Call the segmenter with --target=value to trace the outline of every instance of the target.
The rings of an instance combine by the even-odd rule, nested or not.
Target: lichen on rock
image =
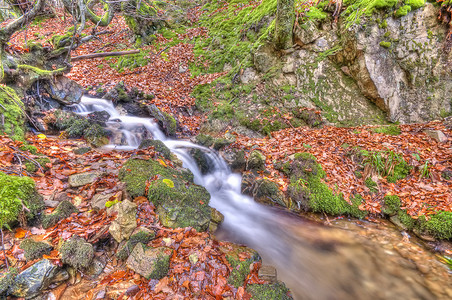
[[[94,249],[92,245],[88,243],[82,238],[76,235],[74,235],[68,240],[63,243],[60,249],[61,256],[62,262],[71,266],[77,269],[84,268],[88,268],[94,256]]]

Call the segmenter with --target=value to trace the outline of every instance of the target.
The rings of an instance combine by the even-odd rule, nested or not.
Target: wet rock
[[[443,143],[447,142],[448,138],[447,137],[442,131],[438,130],[435,130],[427,129],[423,132],[428,136],[434,139],[438,142]]]
[[[78,148],[77,148],[73,150],[74,154],[81,155],[82,155],[92,150],[92,148],[90,147],[80,147]]]
[[[285,300],[289,300],[293,299],[290,293],[288,288],[281,281],[276,283],[268,284],[251,284],[247,286],[246,291],[252,295],[252,299],[261,300],[274,299]]]
[[[175,137],[176,135],[177,123],[174,117],[169,114],[165,112],[160,110],[156,105],[152,104],[153,105],[147,106],[147,108],[149,113],[152,117],[156,119],[159,125],[163,130],[166,135],[170,137]]]
[[[69,177],[69,185],[72,187],[78,187],[93,183],[95,181],[101,176],[101,172],[86,172],[84,173],[75,174],[70,176]]]
[[[228,279],[228,283],[236,287],[242,286],[251,269],[250,268],[253,263],[261,261],[261,258],[258,253],[254,250],[250,248],[244,246],[240,246],[235,244],[228,244],[230,245],[220,247],[221,251],[222,251],[226,254],[226,258],[231,265],[233,271],[231,273]]]
[[[163,142],[159,140],[155,140],[145,139],[140,144],[138,148],[141,149],[149,148],[150,147],[154,147],[154,150],[157,152],[162,154],[164,158],[169,159],[170,159],[171,155],[171,151],[170,150]]]
[[[211,218],[209,226],[209,232],[213,233],[217,230],[219,225],[224,221],[224,216],[219,211],[214,208],[211,208]]]
[[[216,138],[213,143],[213,148],[218,151],[219,150],[223,149],[223,148],[236,142],[236,137],[228,132],[228,133],[225,134],[224,137]]]
[[[120,242],[125,239],[129,238],[134,230],[137,226],[136,217],[137,209],[137,205],[127,200],[114,204],[114,209],[118,212],[117,216],[110,226],[109,231],[110,233],[117,242]]]
[[[103,126],[107,125],[104,123],[110,118],[110,114],[106,111],[96,111],[87,115],[88,119],[89,120],[93,123],[98,124],[102,126]]]
[[[138,243],[141,243],[145,245],[155,238],[155,232],[147,228],[143,227],[138,227],[130,237],[131,238],[127,241],[123,241],[121,245],[118,248],[116,255],[119,259],[123,260],[128,258],[128,257]]]
[[[195,138],[192,138],[192,142],[205,147],[209,147],[213,145],[215,139],[210,135],[201,133],[202,134],[198,134]]]
[[[285,200],[285,196],[284,195],[279,188],[278,184],[267,179],[260,179],[256,180],[251,188],[251,194],[255,200],[255,201],[263,204],[272,205],[279,205],[285,207],[289,207]]]
[[[89,144],[94,147],[97,148],[109,144],[108,132],[101,125],[97,124],[94,124],[90,126],[84,131],[84,136]]]
[[[104,99],[106,99],[110,100],[114,102],[128,102],[133,100],[133,97],[130,96],[128,92],[126,87],[123,81],[121,81],[112,89],[103,96]]]
[[[190,154],[191,156],[195,161],[198,167],[202,174],[207,174],[211,168],[212,166],[209,159],[204,150],[195,148],[194,148],[190,150]]]
[[[45,242],[37,242],[30,238],[25,240],[20,243],[20,248],[24,250],[24,255],[27,261],[33,260],[41,258],[44,254],[48,256],[53,248],[49,243]]]
[[[78,236],[74,235],[68,240],[63,243],[60,250],[62,262],[71,266],[77,269],[84,268],[88,268],[93,260],[94,254],[94,249],[92,245],[88,243],[82,238]]]
[[[54,211],[50,214],[44,214],[41,218],[43,228],[48,228],[53,226],[59,222],[59,221],[68,217],[72,214],[74,213],[78,213],[78,209],[70,202],[65,200],[65,201],[61,202]]]
[[[59,267],[54,265],[47,259],[43,259],[25,270],[15,277],[14,282],[10,287],[8,292],[12,295],[18,297],[22,297],[28,299],[32,298],[40,294],[44,290],[48,288],[50,284],[55,283],[56,279],[65,278],[57,275],[62,272]]]
[[[65,105],[75,104],[79,103],[83,94],[83,88],[79,84],[72,80],[64,76],[57,76],[52,79],[46,82],[48,87],[46,89],[49,93],[52,98]]]
[[[147,279],[160,279],[166,276],[169,270],[169,262],[172,255],[173,250],[171,248],[163,247],[153,248],[149,248],[140,243],[135,246],[135,247],[131,254],[127,260],[127,266],[134,271]]]
[[[275,283],[277,280],[277,271],[275,267],[268,265],[262,265],[258,272],[258,277],[263,280],[267,281],[270,283]]]
[[[256,150],[254,150],[250,155],[247,161],[246,168],[248,170],[260,171],[264,171],[265,169],[265,156],[260,152]]]
[[[105,208],[106,203],[116,194],[114,193],[109,193],[105,194],[101,193],[97,193],[99,194],[94,195],[91,201],[91,207],[96,210],[100,210]]]
[[[223,158],[227,163],[230,167],[233,172],[235,172],[240,173],[244,171],[246,166],[245,153],[243,150],[233,149],[229,149],[221,153]]]

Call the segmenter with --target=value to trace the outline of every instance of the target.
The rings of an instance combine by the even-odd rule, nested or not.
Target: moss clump
[[[363,15],[370,16],[378,9],[386,9],[394,7],[398,2],[398,0],[344,0],[343,4],[348,7],[342,15],[346,17],[346,29],[354,24],[361,22],[361,18]]]
[[[250,268],[251,264],[261,261],[261,258],[257,252],[252,249],[245,247],[234,245],[232,250],[226,251],[226,259],[230,264],[232,270],[228,278],[227,282],[237,288],[243,285],[247,276],[250,272]],[[248,258],[244,259],[240,259],[240,254],[244,255],[242,253],[247,253]]]
[[[72,123],[66,130],[68,137],[73,138],[78,138],[82,137],[85,131],[90,125],[89,121],[85,119],[77,119],[72,122]]]
[[[310,19],[313,20],[317,19],[318,20],[322,20],[326,19],[327,15],[321,8],[318,8],[314,6],[313,6],[311,7],[310,7],[308,12],[306,12],[306,16]]]
[[[391,47],[391,42],[386,41],[382,41],[378,44],[381,46],[385,48],[387,48]]]
[[[38,151],[36,147],[31,145],[24,145],[19,148],[20,150],[25,152],[29,152],[34,155],[37,155],[38,153]]]
[[[171,155],[171,151],[170,150],[162,141],[158,140],[154,140],[146,139],[141,142],[138,148],[141,149],[145,149],[151,147],[153,147],[155,151],[159,153],[166,159],[170,159]]]
[[[35,158],[34,161],[30,161],[30,160],[25,163],[25,166],[27,171],[32,173],[36,172],[41,168],[44,172],[48,170],[49,168],[45,165],[52,162],[50,160],[48,157],[38,157],[40,158]]]
[[[322,180],[326,175],[321,166],[317,162],[315,157],[308,153],[297,153],[293,161],[286,166],[291,182],[288,189],[288,195],[292,202],[296,203],[298,207],[308,211],[320,212],[324,212],[331,215],[342,215],[347,214],[357,218],[361,218],[366,214],[359,209],[362,199],[358,197],[353,198],[352,205],[345,201],[342,196],[333,193]]]
[[[396,125],[390,125],[386,126],[382,126],[375,128],[372,129],[373,132],[396,136],[401,134],[401,132],[400,128]]]
[[[98,124],[92,124],[85,130],[83,134],[86,139],[92,146],[96,147],[100,147],[108,144],[109,140],[107,136],[107,132],[103,127]]]
[[[78,209],[70,202],[66,200],[63,200],[51,214],[46,214],[42,216],[42,224],[43,228],[48,228],[53,226],[59,222],[59,221],[68,217],[73,213],[78,213]]]
[[[92,260],[94,256],[94,251],[93,246],[85,241],[85,240],[78,236],[74,236],[62,244],[60,251],[62,262],[71,266],[77,269],[89,267]]]
[[[51,245],[45,242],[39,242],[35,241],[32,239],[26,239],[20,243],[20,248],[24,250],[24,255],[27,261],[38,259],[42,257],[44,255],[46,255],[51,254],[50,253],[53,248]]]
[[[425,0],[404,0],[405,4],[410,6],[413,10],[423,7],[425,4]]]
[[[158,250],[157,257],[154,263],[154,268],[150,275],[149,275],[147,279],[155,279],[159,280],[168,275],[169,270],[170,266],[170,260],[171,256],[167,253],[172,253],[172,249],[164,247],[160,247],[155,250]]]
[[[368,187],[371,193],[375,193],[378,192],[378,185],[375,181],[371,180],[373,179],[369,177],[365,180],[364,184],[365,182],[366,187]]]
[[[13,285],[15,277],[19,274],[19,270],[17,268],[13,268],[6,272],[0,273],[0,295],[2,295]]]
[[[209,147],[213,145],[215,140],[212,136],[204,134],[198,134],[195,139],[196,143],[205,147]]]
[[[405,5],[399,8],[395,11],[395,16],[398,17],[406,16],[411,10],[411,6],[407,5]]]
[[[0,172],[0,226],[4,226],[16,221],[24,205],[28,210],[26,217],[33,220],[42,210],[45,206],[41,196],[36,192],[34,181],[28,177],[19,177],[3,174],[5,173]]]
[[[398,164],[395,165],[391,175],[390,173],[387,177],[388,182],[395,183],[395,182],[408,176],[412,167],[408,164],[405,160],[401,159]]]
[[[260,151],[254,150],[250,155],[247,161],[247,169],[249,170],[260,171],[264,171],[265,169],[265,157]]]
[[[24,124],[25,118],[24,111],[25,107],[14,90],[8,87],[4,86],[0,86],[0,115],[4,115],[4,122],[0,124],[0,134],[5,134],[9,136],[14,140],[18,140],[23,141],[25,137],[25,128]]]
[[[154,237],[155,239],[155,233],[152,231],[148,229],[144,228],[139,228],[137,232],[131,235],[131,236],[127,242],[120,246],[116,254],[116,255],[119,259],[123,260],[127,259],[130,254],[138,243],[141,243],[145,245],[150,242]]]
[[[391,216],[397,214],[397,213],[400,209],[401,205],[401,202],[399,197],[395,195],[384,196],[384,208],[383,206],[382,212],[386,214]]]
[[[436,214],[429,216],[429,220],[425,221],[420,220],[421,224],[420,225],[421,229],[434,236],[441,239],[448,239],[452,238],[452,212],[441,211]]]
[[[294,299],[290,295],[289,289],[281,282],[278,282],[270,284],[251,284],[247,286],[246,291],[252,295],[252,299],[259,300],[275,299],[282,300],[289,300]]]

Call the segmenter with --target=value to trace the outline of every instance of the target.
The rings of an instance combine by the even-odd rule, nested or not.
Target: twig
[[[3,229],[4,228],[0,227],[1,237],[1,242],[3,254],[5,259],[5,263],[8,271],[9,271],[9,265],[8,260],[6,255],[6,251],[4,245],[4,240]]]
[[[79,61],[80,60],[98,58],[103,57],[118,56],[134,54],[137,54],[141,51],[139,50],[133,50],[129,51],[113,52],[95,53],[84,55],[82,55],[74,57],[71,58],[71,62]]]
[[[15,153],[15,155],[19,155],[31,161],[37,166],[38,166],[41,172],[44,173],[44,171],[41,166],[40,163],[35,160],[17,148],[12,146],[8,145],[8,147],[19,153]],[[20,161],[20,158],[19,159]],[[20,162],[21,164],[21,161]]]

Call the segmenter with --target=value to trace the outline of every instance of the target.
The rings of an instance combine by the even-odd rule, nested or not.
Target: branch
[[[113,52],[95,53],[84,55],[82,55],[74,57],[71,58],[71,62],[80,61],[80,60],[98,58],[103,57],[120,56],[125,55],[136,54],[140,52],[140,50],[133,50],[129,51]]]

